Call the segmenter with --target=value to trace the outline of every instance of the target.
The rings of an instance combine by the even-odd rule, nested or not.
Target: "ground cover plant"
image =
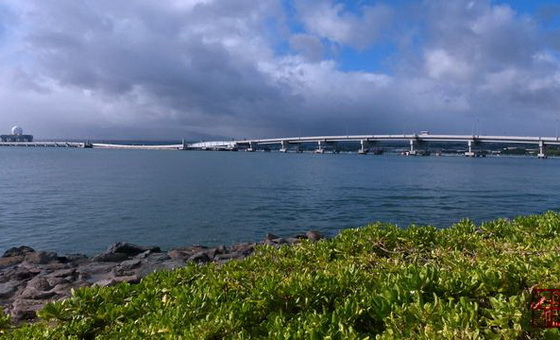
[[[392,225],[378,224],[343,231],[334,238],[313,243],[308,241],[291,247],[262,246],[249,258],[220,265],[189,265],[182,269],[152,274],[136,285],[122,284],[114,287],[79,289],[67,300],[46,305],[39,313],[40,322],[15,328],[6,316],[0,316],[0,337],[12,339],[177,339],[247,339],[251,338],[308,339],[410,339],[523,339],[558,338],[558,330],[533,329],[531,325],[530,294],[533,287],[560,288],[560,213],[549,212],[544,214],[492,221],[478,225],[466,220],[446,229],[413,226],[403,229]]]

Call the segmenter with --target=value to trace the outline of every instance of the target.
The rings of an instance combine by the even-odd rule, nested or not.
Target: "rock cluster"
[[[53,252],[38,251],[26,246],[9,248],[0,259],[0,305],[5,313],[9,313],[16,323],[36,319],[36,311],[48,302],[68,298],[73,288],[92,286],[111,286],[121,282],[138,283],[145,276],[155,271],[183,267],[188,261],[201,264],[211,262],[221,263],[234,259],[242,259],[252,254],[257,244],[265,244],[278,247],[297,243],[304,239],[316,241],[323,237],[317,232],[311,230],[305,234],[290,238],[282,238],[268,233],[264,241],[256,243],[242,243],[229,246],[208,247],[199,245],[175,248],[163,253],[159,247],[146,247],[123,242],[118,242],[112,245],[104,252],[92,257],[81,254],[69,254],[61,256]]]

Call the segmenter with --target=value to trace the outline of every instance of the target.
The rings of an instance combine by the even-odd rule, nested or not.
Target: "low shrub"
[[[6,316],[0,316],[0,337],[14,339],[142,339],[219,339],[272,338],[295,339],[393,339],[398,338],[447,339],[533,339],[560,336],[557,330],[532,329],[529,306],[532,287],[560,288],[560,214],[549,212],[539,215],[497,220],[477,225],[466,219],[447,229],[412,226],[406,229],[380,223],[343,231],[333,239],[276,248],[263,245],[249,258],[220,265],[202,265],[188,264],[185,268],[151,274],[136,285],[122,284],[108,288],[85,288],[76,290],[70,299],[48,304],[39,312],[40,322],[14,328]]]

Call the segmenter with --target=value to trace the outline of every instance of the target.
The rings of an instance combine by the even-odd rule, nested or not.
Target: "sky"
[[[141,138],[170,139],[255,138],[289,136],[410,133],[427,130],[433,133],[529,135],[554,136],[560,123],[560,2],[556,0],[389,0],[385,1],[275,0],[34,0],[20,1],[0,0],[0,133],[8,133],[14,124],[39,138]]]

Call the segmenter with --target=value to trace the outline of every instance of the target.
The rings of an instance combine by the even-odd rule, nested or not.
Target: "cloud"
[[[471,65],[462,60],[459,59],[452,56],[446,51],[442,49],[437,49],[435,50],[426,51],[425,60],[426,71],[429,76],[436,79],[447,78],[454,78],[460,80],[468,80],[472,72]]]
[[[437,0],[369,5],[359,2],[265,0],[261,1],[173,0],[52,2],[31,0],[0,4],[0,92],[0,125],[7,129],[17,122],[40,136],[51,137],[148,137],[201,138],[205,136],[258,137],[302,134],[345,133],[391,133],[414,129],[458,133],[469,133],[474,118],[481,120],[488,131],[545,134],[560,112],[560,73],[559,46],[549,22],[555,18],[517,12],[507,5],[495,5],[490,1],[449,1]],[[367,67],[353,67],[359,61]]]
[[[458,93],[461,101],[465,102],[463,116],[484,117],[488,130],[501,130],[502,125],[511,125],[519,133],[551,133],[544,127],[556,118],[560,107],[557,98],[560,93],[558,60],[554,53],[549,52],[551,47],[547,42],[546,35],[540,30],[536,19],[516,12],[508,5],[492,5],[487,1],[455,2],[431,1],[426,4],[425,17],[421,20],[426,23],[424,35],[425,41],[420,48],[423,58],[411,62],[418,64],[413,73],[417,77],[437,80],[444,93]]]
[[[319,61],[323,59],[325,53],[323,45],[319,38],[312,35],[306,34],[295,34],[290,38],[290,42],[291,48],[299,53],[303,56],[312,61]]]
[[[20,79],[49,79],[58,87],[74,91],[76,97],[82,97],[88,92],[100,117],[108,123],[121,124],[153,117],[168,120],[190,121],[194,128],[208,128],[206,123],[225,117],[245,116],[248,103],[256,104],[277,100],[277,89],[271,87],[258,71],[258,60],[270,54],[267,45],[252,33],[259,30],[269,8],[265,6],[255,6],[253,2],[241,1],[226,4],[207,1],[181,5],[173,1],[126,4],[109,1],[50,4],[40,1],[31,1],[21,10],[22,20],[27,23],[25,41],[31,62],[22,65]],[[25,81],[30,91],[41,88],[37,81]],[[155,123],[151,118],[145,122]]]
[[[342,45],[347,45],[358,48],[365,48],[374,42],[382,34],[382,30],[390,24],[392,17],[392,10],[388,7],[384,5],[366,6],[361,6],[358,13],[348,10],[344,3],[333,3],[326,1],[302,1],[298,3],[301,18],[306,27],[309,32]]]

